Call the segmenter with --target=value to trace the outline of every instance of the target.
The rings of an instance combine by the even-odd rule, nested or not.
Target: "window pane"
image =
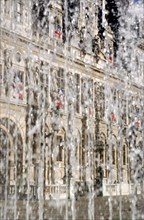
[[[80,78],[79,74],[76,74],[76,112],[79,113],[80,111]]]

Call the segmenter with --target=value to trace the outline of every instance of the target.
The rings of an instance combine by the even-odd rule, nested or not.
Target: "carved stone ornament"
[[[21,59],[21,55],[18,51],[15,56],[15,58],[17,62],[21,62],[22,58]]]
[[[12,62],[13,64],[12,59],[12,50],[8,49],[7,48],[4,52],[4,60],[5,68],[8,70],[10,70],[12,66]]]
[[[93,39],[92,40],[92,50],[95,55],[98,55],[100,51],[100,40],[99,36],[95,35]]]

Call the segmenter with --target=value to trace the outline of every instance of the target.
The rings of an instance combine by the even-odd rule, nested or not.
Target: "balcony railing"
[[[9,198],[14,198],[16,192],[17,194],[17,198],[22,199],[27,198],[28,190],[27,186],[22,186],[21,188],[17,187],[14,185],[9,185],[6,191],[6,186],[4,184],[0,184],[0,199],[4,200],[6,195]],[[66,194],[66,185],[57,185],[51,184],[53,185],[48,185],[44,187],[44,191],[45,197],[53,196],[58,195],[62,195]],[[32,185],[30,185],[29,196],[30,199],[38,199],[38,194],[37,192],[38,186]]]
[[[27,186],[22,186],[20,190],[19,186],[16,187],[15,185],[9,185],[6,190],[6,186],[1,184],[0,185],[0,199],[5,199],[5,195],[6,196],[10,198],[14,197],[16,193],[17,190],[17,197],[20,199],[26,198],[27,196]],[[33,185],[30,185],[30,189],[29,198],[32,199],[36,198],[37,196],[37,187]]]
[[[45,187],[45,193],[52,195],[55,194],[65,194],[66,192],[66,185],[49,185]]]

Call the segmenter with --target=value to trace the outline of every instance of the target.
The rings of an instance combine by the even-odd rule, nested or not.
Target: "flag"
[[[139,115],[136,115],[135,120],[135,126],[140,127],[141,125],[141,119]]]
[[[23,96],[22,92],[19,92],[18,95],[20,100],[23,100]]]
[[[56,29],[54,32],[54,34],[60,38],[61,36],[61,31]]]
[[[109,52],[109,60],[112,64],[113,59],[112,50],[110,47]]]
[[[138,122],[135,122],[135,126],[140,127],[141,126],[141,122],[140,121],[136,121]]]
[[[56,103],[57,107],[63,107],[63,103],[62,102],[58,102]]]
[[[112,121],[116,121],[116,117],[114,113],[113,112],[111,117]]]

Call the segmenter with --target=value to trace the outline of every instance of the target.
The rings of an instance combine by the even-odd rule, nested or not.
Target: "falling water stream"
[[[70,220],[117,220],[139,220],[144,219],[144,209],[143,205],[144,199],[144,119],[144,54],[142,48],[143,31],[142,27],[144,10],[142,1],[116,2],[118,23],[120,28],[109,25],[108,18],[108,9],[104,1],[92,0],[39,1],[35,0],[16,5],[14,10],[14,1],[1,1],[2,9],[0,31],[1,38],[0,45],[1,50],[0,65],[0,147],[0,220]],[[25,34],[22,36],[21,10],[22,6],[24,11]],[[14,15],[15,9],[17,13],[17,21]],[[9,8],[3,9],[7,3]],[[119,37],[113,32],[118,31]],[[11,21],[6,23],[9,16]],[[114,40],[118,41],[116,46]]]

